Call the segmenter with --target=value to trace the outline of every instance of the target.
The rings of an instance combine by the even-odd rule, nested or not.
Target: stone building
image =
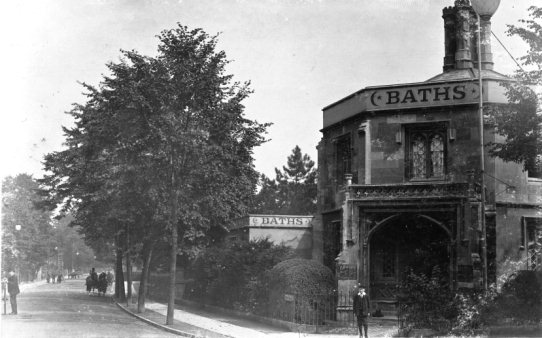
[[[319,210],[313,231],[314,244],[313,257],[333,269],[337,276],[339,293],[348,293],[358,281],[368,287],[373,306],[384,308],[395,305],[396,285],[403,279],[406,269],[428,273],[437,265],[453,288],[481,288],[494,281],[507,261],[521,262],[524,269],[536,269],[541,257],[534,255],[533,244],[542,232],[542,181],[538,173],[524,172],[520,164],[504,162],[481,151],[480,126],[478,103],[481,94],[485,107],[506,104],[505,90],[500,84],[511,79],[493,70],[490,40],[490,17],[481,17],[481,54],[477,48],[477,18],[468,1],[462,0],[443,10],[445,45],[443,72],[423,82],[366,87],[323,108],[323,135],[318,147],[318,200]],[[488,121],[484,121],[483,142],[499,141]],[[352,309],[347,301],[337,307],[339,319]],[[480,91],[477,62],[481,62],[483,83]],[[482,155],[485,163],[482,181]]]

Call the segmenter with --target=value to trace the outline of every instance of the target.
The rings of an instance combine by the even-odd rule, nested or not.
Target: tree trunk
[[[174,304],[176,292],[176,272],[177,250],[177,241],[178,235],[177,226],[176,222],[172,222],[171,227],[171,244],[170,267],[169,292],[169,295],[167,311],[166,325],[172,325],[174,316]],[[176,217],[176,207],[173,213]],[[178,203],[174,202],[175,206]]]
[[[130,238],[129,229],[127,225],[126,240],[126,264],[127,270],[126,268],[127,274],[126,273],[127,281],[127,306],[129,307],[131,303],[132,297],[132,272],[131,263],[130,242]]]
[[[138,296],[138,304],[137,313],[145,313],[145,301],[147,293],[149,279],[150,269],[150,265],[154,243],[150,241],[145,241],[143,249],[143,266]]]
[[[124,277],[123,272],[122,260],[123,256],[121,242],[119,239],[120,235],[116,235],[116,260],[115,283],[115,297],[120,301],[124,301],[125,299]]]
[[[169,292],[167,312],[166,325],[172,325],[174,318],[174,310],[176,291],[176,277],[177,245],[178,233],[177,227],[178,191],[176,186],[177,182],[175,171],[175,157],[173,148],[170,159],[171,171],[171,178],[170,195],[171,205],[169,225],[171,232],[171,245],[169,287]]]

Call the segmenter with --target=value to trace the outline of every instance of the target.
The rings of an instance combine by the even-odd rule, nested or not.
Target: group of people
[[[9,294],[11,309],[11,315],[17,315],[17,295],[20,293],[18,276],[11,270],[6,278],[5,274],[2,280],[2,294],[8,293]],[[86,280],[87,288],[88,293],[95,288],[100,292],[106,293],[107,286],[112,284],[113,280],[113,274],[110,272],[103,272],[99,275],[95,272],[95,268],[92,268],[89,275]],[[48,273],[46,277],[47,283],[55,283],[56,278],[57,283],[61,283],[63,276],[60,274],[57,275]]]
[[[58,274],[58,275],[47,273],[46,279],[47,283],[48,283],[52,282],[54,284],[56,280],[57,283],[61,283],[63,278],[62,274]]]
[[[7,287],[7,293],[9,293],[11,309],[11,315],[17,315],[17,296],[20,292],[19,286],[19,282],[16,274],[12,271],[10,271],[7,278],[5,276],[2,280],[2,292],[5,296],[6,289]]]
[[[86,291],[90,296],[91,291],[97,290],[98,294],[102,293],[105,295],[108,286],[112,284],[113,280],[113,274],[110,272],[102,272],[98,275],[94,268],[92,268],[89,273],[89,276],[86,277]]]

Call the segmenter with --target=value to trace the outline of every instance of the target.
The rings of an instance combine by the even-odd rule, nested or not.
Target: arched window
[[[414,126],[406,129],[409,137],[409,147],[407,151],[408,155],[407,176],[411,179],[444,179],[446,171],[446,146],[445,129],[439,125],[437,126],[432,125],[433,128]]]

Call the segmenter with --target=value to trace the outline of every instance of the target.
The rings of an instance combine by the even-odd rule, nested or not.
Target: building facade
[[[369,290],[373,306],[383,308],[395,302],[396,288],[408,270],[429,274],[436,265],[454,288],[482,288],[495,280],[509,261],[520,262],[525,269],[537,268],[541,258],[531,249],[542,233],[542,181],[537,173],[524,172],[521,164],[503,162],[482,150],[478,104],[482,95],[483,105],[489,108],[507,103],[502,83],[511,80],[493,69],[490,39],[490,18],[481,17],[481,54],[477,49],[477,18],[468,1],[462,0],[443,10],[445,40],[443,73],[423,82],[369,87],[360,90],[324,108],[322,138],[318,146],[318,219],[313,230],[314,243],[313,258],[321,261],[336,273],[339,293],[348,293],[356,283],[363,283]],[[500,140],[488,120],[483,122],[483,143]],[[347,300],[337,308],[339,319],[352,309]],[[481,62],[483,85],[479,86],[478,62]],[[482,156],[486,165],[482,173]]]

